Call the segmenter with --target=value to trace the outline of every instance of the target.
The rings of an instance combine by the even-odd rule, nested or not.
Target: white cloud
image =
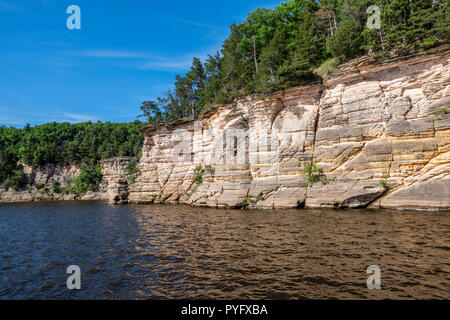
[[[143,70],[166,71],[187,71],[191,66],[193,58],[198,57],[203,61],[207,58],[207,53],[214,54],[215,50],[218,50],[216,45],[213,50],[204,50],[200,52],[175,56],[167,56],[163,57],[155,54],[139,52],[107,49],[99,49],[71,52],[72,55],[82,57],[113,59],[121,59],[140,60],[145,60],[134,66],[138,69]]]
[[[212,30],[219,30],[228,29],[226,28],[220,27],[212,25],[206,24],[200,22],[185,20],[176,19],[175,21],[180,23],[185,24],[196,26]]]
[[[117,50],[103,49],[98,50],[88,50],[76,52],[71,53],[74,55],[83,57],[104,58],[109,58],[130,59],[146,59],[154,57],[148,54],[138,52],[126,51]]]
[[[56,113],[53,117],[55,118],[51,120],[48,121],[53,122],[51,121],[60,122],[68,122],[72,123],[83,122],[91,121],[95,122],[100,120],[98,117],[90,115],[82,114],[77,114],[62,112],[58,113]]]
[[[90,121],[95,122],[101,120],[100,117],[93,115],[72,113],[55,111],[56,112],[38,113],[28,113],[20,112],[13,115],[9,112],[9,115],[7,110],[11,110],[11,108],[0,107],[0,125],[8,125],[19,126],[27,124],[25,123],[30,123],[34,125],[53,122],[64,123],[62,122],[77,123]]]
[[[14,5],[8,2],[4,1],[0,1],[0,11],[12,12],[19,13],[23,13],[24,11],[24,9],[16,5]]]
[[[152,60],[145,63],[140,68],[146,70],[169,71],[187,71],[192,64],[193,56],[188,58],[187,57],[166,59]]]
[[[204,63],[210,53],[213,56],[220,46],[219,44],[218,44],[195,53],[189,53],[178,56],[171,57],[157,58],[150,59],[145,63],[140,68],[146,70],[163,71],[179,71],[186,72],[190,69],[194,57],[199,58]]]

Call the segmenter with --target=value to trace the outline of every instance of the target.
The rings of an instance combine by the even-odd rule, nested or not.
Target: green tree
[[[220,52],[213,56],[209,56],[204,65],[196,57],[190,70],[183,76],[176,76],[174,93],[166,96],[169,102],[164,104],[159,103],[159,108],[167,113],[167,119],[175,120],[192,116],[210,109],[215,105],[229,103],[243,96],[255,94],[263,96],[274,91],[317,80],[313,70],[332,56],[336,60],[354,58],[364,54],[378,54],[396,56],[416,51],[420,48],[429,48],[448,41],[449,29],[448,0],[292,0],[283,3],[273,10],[257,9],[249,13],[246,21],[231,24],[229,37],[225,39]],[[372,4],[381,8],[381,28],[372,30],[367,29],[367,21],[369,17],[367,10]]]
[[[361,46],[363,45],[362,32],[361,26],[357,23],[351,20],[345,20],[339,27],[339,28],[333,36],[329,37],[327,42],[328,48],[333,55],[337,57],[342,57],[348,59],[355,57],[361,53]]]
[[[157,103],[153,101],[147,101],[143,102],[140,108],[142,112],[142,113],[139,117],[145,118],[147,122],[146,123],[159,125],[162,121],[163,120],[163,116],[161,111]]]
[[[223,86],[221,71],[221,63],[222,59],[218,51],[214,56],[209,55],[205,63],[205,70],[206,76],[205,87],[205,91],[203,95],[203,101],[205,105],[210,107],[216,104],[220,101],[223,101],[223,97],[221,95],[221,89]]]

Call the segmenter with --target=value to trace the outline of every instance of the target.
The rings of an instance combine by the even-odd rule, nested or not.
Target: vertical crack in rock
[[[141,171],[130,191],[129,199],[133,202],[150,202],[160,194],[159,178],[163,173],[157,169],[161,163],[171,174],[164,188],[178,194],[179,202],[212,207],[237,207],[247,196],[260,197],[257,208],[296,208],[302,203],[307,208],[336,207],[373,207],[427,209],[450,209],[450,147],[450,116],[444,109],[450,98],[450,46],[444,46],[425,56],[420,55],[378,64],[373,62],[361,65],[351,61],[337,74],[322,84],[292,88],[271,94],[263,101],[246,98],[227,106],[221,106],[200,117],[204,129],[215,132],[211,137],[204,137],[199,151],[207,158],[215,152],[216,147],[226,148],[225,132],[232,126],[249,130],[255,134],[252,142],[260,144],[256,150],[246,151],[246,159],[256,159],[255,163],[240,165],[204,161],[203,165],[212,165],[216,171],[215,179],[206,179],[195,193],[195,199],[186,199],[186,195],[195,188],[191,180],[193,163],[174,163],[170,157],[175,148],[171,140],[171,131],[186,129],[186,138],[195,139],[191,127],[193,122],[182,122],[169,125],[163,129],[148,127],[143,130],[146,140],[140,165]],[[315,162],[328,178],[327,182],[305,186],[302,169],[304,164]],[[264,137],[273,133],[281,138],[278,166],[269,142],[264,142]],[[230,117],[232,108],[240,112],[234,117]]]

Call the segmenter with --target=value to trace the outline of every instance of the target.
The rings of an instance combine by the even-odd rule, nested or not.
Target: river
[[[450,212],[430,212],[367,210],[342,211],[330,210],[247,211],[195,208],[184,206],[114,206],[101,202],[65,202],[0,205],[0,299],[445,299],[450,299]],[[81,268],[81,290],[68,290],[66,268],[75,264]],[[381,274],[381,290],[368,290],[366,269],[372,265],[379,266]]]

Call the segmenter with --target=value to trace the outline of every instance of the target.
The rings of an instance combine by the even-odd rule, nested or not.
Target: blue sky
[[[51,122],[111,121],[115,122],[134,121],[139,113],[139,106],[142,101],[155,99],[172,87],[175,75],[186,72],[195,56],[204,59],[206,55],[215,53],[229,34],[229,26],[246,18],[248,12],[259,7],[274,8],[280,3],[275,0],[271,3],[252,0],[229,0],[225,1],[207,0],[182,1],[124,0],[0,0],[0,125],[22,127],[26,122],[33,125]],[[81,8],[81,30],[67,30],[67,7],[74,4]]]

